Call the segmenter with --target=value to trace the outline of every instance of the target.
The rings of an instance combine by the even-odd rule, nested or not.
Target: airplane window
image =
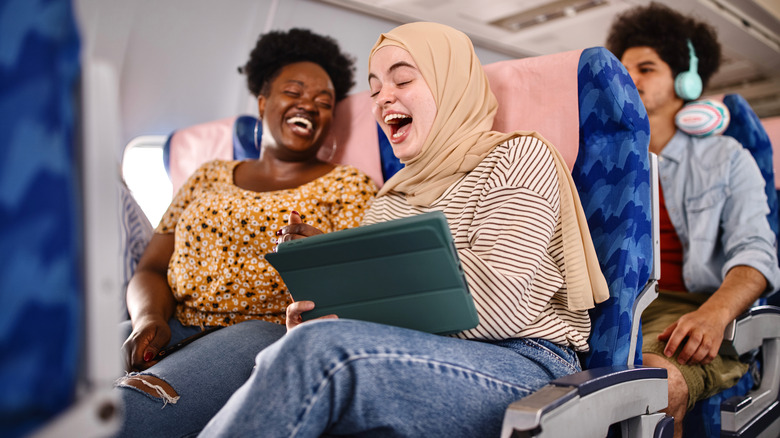
[[[163,146],[167,136],[160,135],[136,137],[128,143],[123,154],[122,167],[123,178],[139,205],[153,226],[157,225],[172,199],[172,185],[163,164]]]

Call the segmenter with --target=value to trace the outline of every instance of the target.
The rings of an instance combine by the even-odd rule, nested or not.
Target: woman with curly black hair
[[[341,101],[355,84],[354,77],[354,58],[341,52],[336,42],[330,37],[317,35],[306,29],[295,28],[288,31],[272,31],[260,36],[246,64],[238,70],[247,76],[247,85],[250,92],[256,96],[266,94],[271,83],[282,67],[297,62],[307,61],[317,64],[325,70],[333,83],[335,90],[335,101]]]
[[[277,230],[289,223],[308,223],[325,232],[357,226],[377,189],[369,177],[354,167],[325,163],[316,157],[329,132],[336,102],[344,98],[354,83],[354,60],[341,52],[335,40],[301,29],[271,32],[261,36],[242,70],[247,76],[248,88],[256,96],[263,129],[258,160],[231,161],[214,160],[199,167],[177,193],[158,226],[128,286],[127,301],[132,328],[123,348],[128,375],[118,380],[116,390],[124,402],[126,418],[119,436],[190,436],[198,432],[250,374],[256,354],[285,334],[285,311],[291,300],[281,277],[263,258],[276,244]],[[186,346],[170,353],[165,347],[177,346],[183,339]],[[227,328],[202,336],[205,329]],[[189,343],[192,336],[201,337]]]

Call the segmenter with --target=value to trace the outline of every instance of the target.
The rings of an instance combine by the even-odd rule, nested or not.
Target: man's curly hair
[[[272,31],[260,36],[245,65],[239,68],[240,72],[246,74],[248,89],[254,96],[266,95],[271,82],[277,77],[282,67],[295,63],[308,61],[318,64],[326,71],[334,85],[336,102],[345,98],[350,89],[355,85],[354,76],[354,57],[341,52],[337,43],[333,38],[316,34],[306,29],[294,28],[287,31]]]
[[[721,49],[715,29],[708,24],[683,15],[662,4],[652,3],[645,7],[633,8],[617,16],[613,22],[605,46],[620,60],[625,51],[634,47],[646,46],[654,49],[662,60],[668,64],[675,76],[689,69],[690,58],[687,40],[691,41],[699,61],[698,72],[705,88],[714,73],[718,70],[721,62]]]

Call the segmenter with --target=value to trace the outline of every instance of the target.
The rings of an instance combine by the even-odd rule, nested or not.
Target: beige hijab
[[[499,144],[519,135],[532,135],[543,141],[555,158],[561,195],[561,218],[563,226],[564,254],[568,295],[568,307],[573,310],[587,309],[609,298],[607,285],[599,266],[584,214],[572,179],[558,151],[535,132],[502,133],[491,130],[497,109],[497,100],[490,89],[487,77],[468,37],[456,29],[437,23],[416,22],[400,26],[387,33],[381,35],[371,51],[371,58],[379,48],[391,45],[400,47],[410,53],[432,93],[437,106],[437,113],[430,132],[419,154],[411,159],[402,161],[405,166],[382,186],[378,196],[394,191],[403,193],[412,205],[429,206],[449,187],[473,169]]]

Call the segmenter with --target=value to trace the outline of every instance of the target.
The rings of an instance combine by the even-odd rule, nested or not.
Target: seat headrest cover
[[[690,136],[703,137],[722,134],[728,127],[730,120],[730,113],[727,107],[720,101],[712,99],[704,99],[687,103],[677,114],[675,118],[676,127]]]
[[[504,132],[519,130],[531,130],[539,133],[559,150],[570,171],[573,168],[579,148],[579,126],[578,63],[583,50],[577,50],[555,54],[497,62],[483,66],[492,90],[500,104],[493,125],[494,130]]]
[[[170,138],[170,145],[169,174],[172,184],[174,195],[190,175],[204,162],[214,159],[233,160],[233,140],[232,127],[237,117],[230,117],[177,130]]]
[[[330,135],[321,149],[319,154],[320,158],[328,162],[353,165],[368,175],[380,188],[384,180],[383,180],[378,143],[377,126],[371,108],[373,104],[368,90],[347,96],[336,105]]]

